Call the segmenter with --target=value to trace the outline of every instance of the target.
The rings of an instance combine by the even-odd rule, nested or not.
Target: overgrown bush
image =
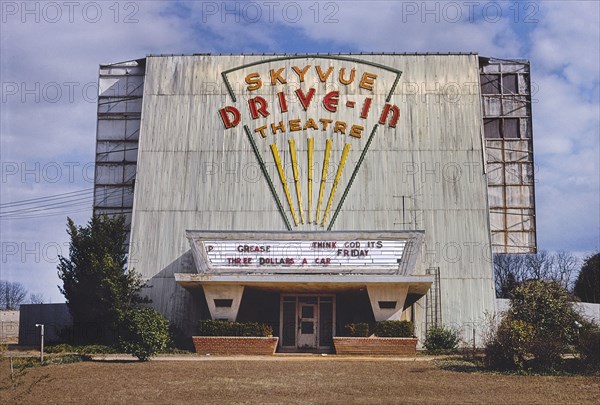
[[[76,351],[76,346],[74,346],[70,344],[60,343],[62,344],[55,344],[49,345],[45,347],[45,352],[52,354],[57,353],[75,353]]]
[[[594,325],[594,326],[581,329],[578,341],[577,348],[584,364],[595,370],[600,370],[600,328]]]
[[[429,328],[426,334],[423,344],[427,352],[434,354],[442,354],[455,352],[460,341],[458,330],[442,326],[434,326]]]
[[[505,317],[501,321],[497,328],[490,341],[486,342],[485,352],[486,356],[486,363],[489,367],[498,369],[524,368],[529,347],[535,336],[533,325],[523,321],[511,319]]]
[[[234,322],[219,320],[202,320],[198,322],[197,332],[199,336],[236,336],[259,337],[267,337],[273,335],[273,331],[270,325],[254,322]]]
[[[58,344],[54,345],[46,346],[45,351],[48,353],[75,353],[84,355],[97,354],[113,354],[118,352],[114,347],[102,345],[90,345],[76,346],[68,344]]]
[[[102,345],[88,345],[86,346],[82,346],[78,347],[76,353],[85,355],[90,354],[113,354],[119,352],[115,347]]]
[[[344,328],[349,336],[352,337],[367,337],[370,335],[369,328],[369,324],[367,323],[349,323],[344,326]]]
[[[374,330],[374,334],[379,337],[414,337],[414,326],[412,322],[408,321],[397,321],[391,320],[389,321],[380,321],[375,324]]]
[[[571,295],[556,282],[530,281],[515,289],[510,300],[510,307],[507,314],[514,319],[519,319],[534,325],[538,336],[556,335],[566,344],[575,343],[578,331],[577,324],[582,319],[574,308]]]
[[[577,323],[581,318],[572,305],[568,292],[555,282],[528,281],[513,290],[509,308],[485,344],[486,363],[494,368],[546,371],[550,371],[556,369],[562,361],[561,354],[569,345],[573,345],[576,341],[577,331]]]
[[[158,312],[150,308],[136,308],[125,312],[121,320],[120,327],[119,347],[126,353],[132,354],[142,361],[146,361],[150,357],[157,353],[165,350],[170,339],[169,332],[169,322]]]

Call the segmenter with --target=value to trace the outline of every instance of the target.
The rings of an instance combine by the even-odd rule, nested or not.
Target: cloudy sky
[[[149,54],[218,53],[410,52],[476,52],[483,56],[529,59],[532,73],[538,243],[540,249],[572,251],[580,257],[600,249],[599,147],[600,129],[600,7],[597,1],[448,2],[352,1],[274,1],[246,2],[197,1],[193,2],[129,1],[67,2],[1,1],[0,48],[1,115],[0,119],[1,149],[1,279],[22,282],[31,293],[43,293],[46,302],[63,302],[56,273],[57,254],[69,254],[65,227],[67,214],[81,225],[90,217],[95,139],[98,65],[139,58]],[[62,204],[25,212],[17,202],[72,192],[69,206]],[[30,200],[47,205],[60,200]]]

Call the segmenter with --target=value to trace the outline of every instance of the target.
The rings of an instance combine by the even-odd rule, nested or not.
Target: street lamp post
[[[44,324],[36,324],[35,326],[40,328],[41,345],[40,346],[40,362],[43,363],[44,349]]]

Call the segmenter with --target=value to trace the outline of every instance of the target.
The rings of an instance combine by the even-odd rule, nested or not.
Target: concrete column
[[[204,284],[202,285],[210,313],[213,320],[219,319],[231,321],[235,321],[238,313],[244,289],[244,285],[214,284]]]
[[[393,320],[400,320],[404,304],[408,290],[408,284],[367,284],[367,289],[373,312],[376,321]]]

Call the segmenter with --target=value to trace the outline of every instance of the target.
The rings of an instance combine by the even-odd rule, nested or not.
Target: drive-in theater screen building
[[[148,280],[146,292],[155,308],[191,337],[199,318],[268,322],[279,339],[279,351],[331,349],[332,336],[343,334],[345,323],[397,319],[414,320],[419,338],[430,325],[441,323],[461,328],[466,337],[481,326],[485,314],[496,310],[491,253],[528,253],[536,250],[529,64],[521,60],[500,60],[469,54],[229,55],[154,56],[100,67],[94,213],[125,213],[130,227],[130,265]]]

